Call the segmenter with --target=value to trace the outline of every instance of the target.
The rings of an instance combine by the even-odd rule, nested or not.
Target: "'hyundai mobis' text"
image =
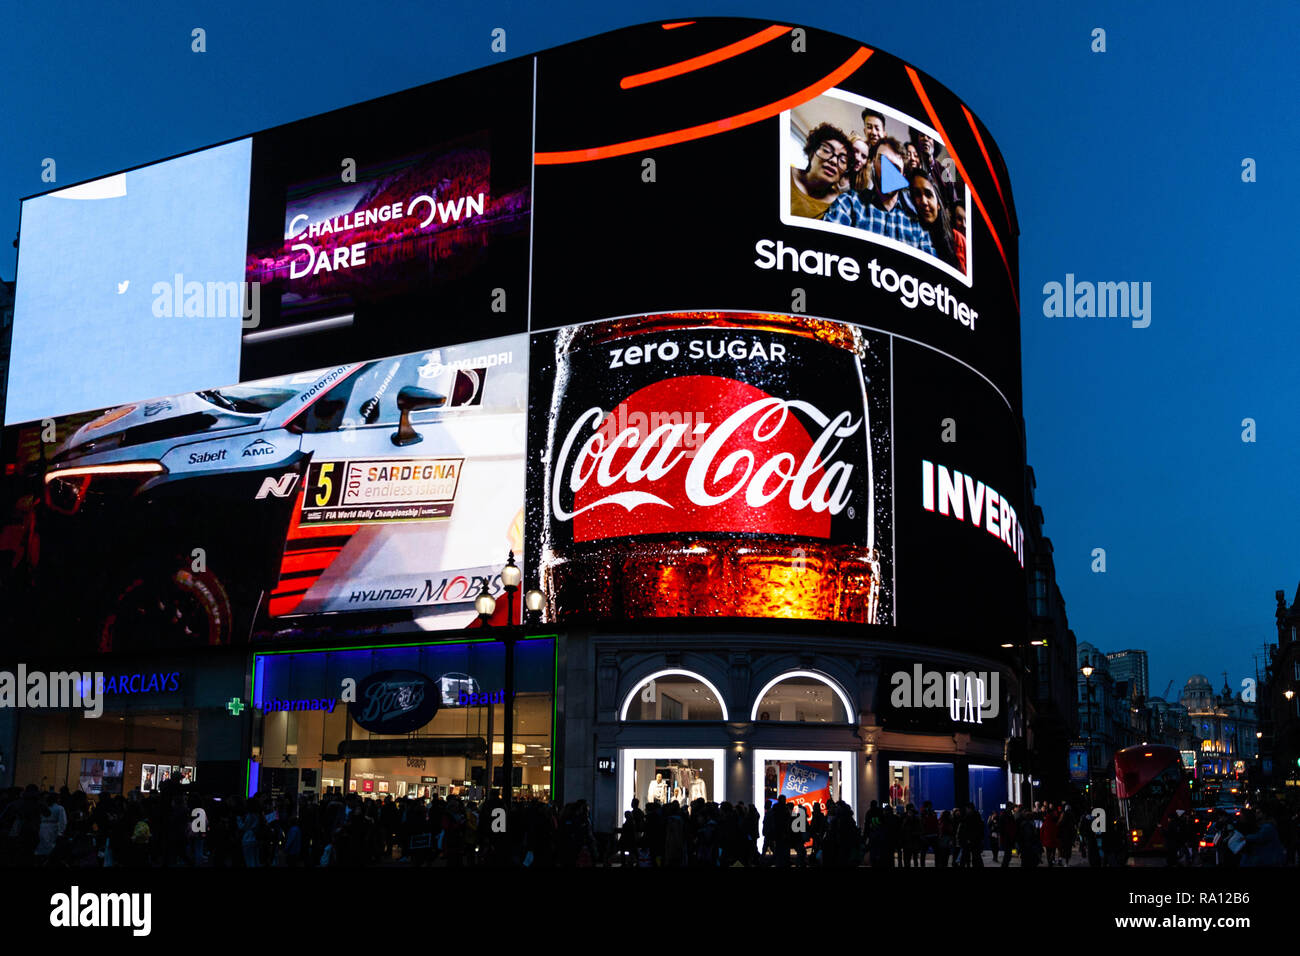
[[[798,316],[746,313],[697,312],[654,315],[593,324],[535,336],[529,439],[542,453],[530,461],[530,527],[553,620],[681,616],[775,617],[888,623],[891,616],[889,437],[888,338],[867,335],[854,327]]]
[[[7,429],[3,448],[11,476],[0,540],[8,553],[6,591],[20,596],[7,610],[15,634],[27,626],[82,648],[114,649],[221,644],[308,625],[317,614],[374,611],[424,629],[460,628],[474,621],[473,598],[500,590],[499,552],[522,549],[527,339],[522,335],[358,363],[138,403]]]

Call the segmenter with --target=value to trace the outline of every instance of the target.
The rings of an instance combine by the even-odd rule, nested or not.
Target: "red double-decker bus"
[[[1179,750],[1170,746],[1144,745],[1125,748],[1114,755],[1116,790],[1128,839],[1128,846],[1131,853],[1161,852],[1165,850],[1165,834],[1169,821],[1178,810],[1189,811],[1191,807],[1191,794]]]

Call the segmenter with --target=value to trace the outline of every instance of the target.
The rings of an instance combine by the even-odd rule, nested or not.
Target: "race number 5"
[[[327,506],[332,496],[332,480],[330,476],[335,463],[330,462],[321,464],[317,477],[315,504],[319,506]]]

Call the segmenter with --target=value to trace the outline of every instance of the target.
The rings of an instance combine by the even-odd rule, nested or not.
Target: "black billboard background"
[[[1019,517],[1023,519],[1024,472],[1019,420],[1001,396],[979,374],[929,348],[895,338],[893,351],[895,391],[894,462],[898,624],[905,629],[915,628],[946,637],[941,643],[995,655],[1003,642],[1018,642],[1028,626],[1024,572],[1016,553],[983,526],[925,510],[922,503],[922,461],[928,461],[962,473],[1005,496]]]
[[[764,20],[699,20],[689,27],[669,30],[652,23],[539,54],[535,185],[531,328],[537,330],[611,316],[704,308],[763,311],[798,311],[878,328],[932,344],[983,371],[1021,412],[1018,307],[1010,277],[1018,274],[1015,219],[1009,184],[992,137],[981,128],[980,137],[998,174],[996,183],[958,99],[923,73],[917,75],[942,125],[947,147],[957,155],[999,234],[1006,262],[973,199],[969,216],[974,260],[973,286],[968,289],[932,264],[870,241],[781,224],[777,189],[784,153],[778,117],[671,145],[649,145],[612,158],[551,163],[546,155],[607,146],[710,123],[797,96],[811,100],[815,88],[863,47],[874,51],[859,68],[833,87],[883,102],[927,125],[933,125],[902,61],[855,40],[806,29],[805,52],[794,52],[789,34],[700,70],[629,89],[619,88],[622,78],[709,52],[762,30]],[[942,283],[980,315],[973,330],[932,308],[906,309],[895,294],[873,287],[865,267],[872,259],[923,282]],[[858,280],[756,268],[755,244],[762,239],[854,258],[863,269]],[[654,159],[654,182],[643,181],[644,159]],[[802,310],[793,307],[795,288],[807,292]]]
[[[1007,735],[1010,705],[1009,694],[1014,685],[998,672],[997,713],[977,721],[953,720],[947,695],[949,674],[962,674],[961,690],[965,693],[965,678],[970,672],[987,679],[984,692],[992,696],[993,671],[985,665],[979,668],[902,658],[889,658],[881,661],[873,709],[880,726],[892,732],[950,733],[967,733],[979,737],[1002,738]],[[942,707],[914,706],[915,699],[924,698],[924,676],[931,672],[940,673],[943,684],[944,703]],[[907,674],[908,682],[895,684],[894,674]],[[897,692],[909,703],[895,707],[894,698]],[[916,684],[917,664],[923,680],[919,689]],[[963,698],[958,695],[959,713],[964,713]]]
[[[250,253],[283,245],[287,195],[297,185],[331,179],[342,186],[343,159],[355,159],[358,182],[371,170],[402,159],[437,153],[460,144],[486,142],[490,149],[491,198],[530,188],[533,69],[532,58],[523,58],[270,129],[253,136],[248,248]],[[506,335],[527,330],[529,212],[520,217],[481,226],[481,247],[442,261],[430,261],[422,281],[402,283],[398,289],[380,281],[352,290],[352,326],[252,344],[246,341],[242,347],[240,381]],[[280,296],[269,288],[262,290],[258,330],[276,329],[281,323]],[[495,288],[505,290],[505,311],[493,311]]]
[[[1027,626],[1024,570],[1017,554],[982,522],[978,528],[969,521],[925,510],[922,500],[922,462],[958,471],[1004,496],[1020,520],[1023,516],[1024,471],[1019,421],[1006,400],[980,374],[933,349],[898,338],[868,334],[870,346],[864,366],[872,427],[873,472],[876,492],[875,538],[881,561],[883,625],[895,624],[900,631],[877,634],[878,639],[900,639],[994,655],[1002,643],[1019,641]],[[548,424],[556,374],[556,331],[533,333],[531,344],[526,522],[528,586],[535,586],[545,534]]]

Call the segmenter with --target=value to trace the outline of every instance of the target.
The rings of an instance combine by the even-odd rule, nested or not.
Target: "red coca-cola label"
[[[704,328],[640,335],[568,356],[550,432],[547,499],[553,541],[585,542],[633,536],[696,533],[746,533],[819,539],[835,543],[868,543],[871,537],[869,432],[861,372],[852,352],[793,336],[766,331]],[[631,342],[641,351],[632,353],[639,361],[629,364],[626,357]]]

